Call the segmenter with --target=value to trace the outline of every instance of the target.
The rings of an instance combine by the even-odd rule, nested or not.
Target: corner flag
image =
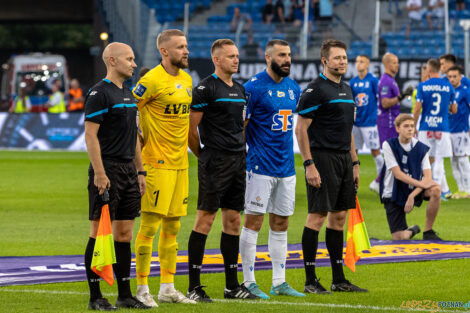
[[[367,231],[360,206],[359,201],[356,195],[356,208],[349,209],[348,225],[347,234],[346,255],[344,261],[346,265],[355,273],[355,263],[360,259],[359,254],[364,250],[370,249],[371,247]]]
[[[116,262],[114,243],[108,204],[106,203],[102,208],[97,235],[94,248],[91,268],[96,274],[104,279],[110,286],[114,284],[114,280],[112,264]],[[103,200],[108,203],[109,200],[109,194],[106,189],[103,195]]]

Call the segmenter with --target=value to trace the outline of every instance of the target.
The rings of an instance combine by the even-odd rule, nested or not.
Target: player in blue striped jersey
[[[449,117],[450,131],[453,153],[451,161],[454,177],[457,183],[459,191],[451,197],[456,198],[470,198],[470,164],[468,156],[470,155],[469,116],[470,114],[470,88],[469,88],[461,83],[462,77],[462,69],[457,66],[452,66],[447,72],[447,77],[455,89],[455,95],[458,108],[456,114],[451,114]]]
[[[430,78],[426,81],[419,84],[417,89],[416,104],[414,111],[414,119],[416,124],[418,120],[420,110],[422,109],[418,135],[418,140],[422,142],[430,147],[430,157],[432,165],[433,179],[440,184],[443,195],[451,193],[449,189],[442,185],[443,176],[445,175],[444,168],[444,157],[452,157],[452,149],[449,130],[449,110],[456,114],[455,93],[454,89],[447,79],[439,78],[439,69],[440,65],[438,59],[430,59],[427,63],[427,68]]]
[[[353,132],[356,149],[361,149],[364,144],[371,152],[376,166],[377,176],[381,171],[384,164],[384,160],[380,151],[380,144],[377,126],[377,108],[378,86],[378,79],[368,72],[370,61],[369,57],[365,55],[360,55],[356,57],[356,68],[358,71],[358,76],[353,77],[349,83],[354,97],[356,108],[355,123],[354,121]],[[370,183],[369,188],[378,193],[379,191],[379,176],[375,180]]]
[[[275,39],[268,42],[265,53],[267,69],[257,74],[244,85],[248,100],[245,125],[245,130],[248,147],[245,204],[245,220],[240,239],[240,252],[242,260],[244,279],[244,285],[254,294],[265,299],[270,298],[259,287],[256,283],[254,272],[254,266],[258,233],[262,225],[265,213],[269,212],[269,220],[270,226],[268,247],[271,258],[273,271],[271,295],[286,295],[302,297],[306,296],[288,285],[285,279],[285,269],[287,253],[287,237],[288,217],[294,213],[296,180],[293,147],[293,116],[301,91],[297,83],[289,77],[291,61],[291,54],[289,45],[286,41]]]

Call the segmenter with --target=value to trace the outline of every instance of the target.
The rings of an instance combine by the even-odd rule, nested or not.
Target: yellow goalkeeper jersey
[[[184,169],[188,168],[188,155],[187,151],[188,143],[189,117],[189,109],[192,99],[192,77],[181,69],[176,76],[169,75],[161,64],[144,75],[139,81],[132,91],[138,102],[139,116],[139,120],[144,140],[144,144],[142,152],[142,159],[143,163],[149,164],[156,168],[173,169]]]

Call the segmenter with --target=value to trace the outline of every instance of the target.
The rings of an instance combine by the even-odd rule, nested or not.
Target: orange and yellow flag
[[[367,231],[358,199],[356,195],[356,208],[349,209],[348,225],[347,234],[346,255],[344,259],[344,263],[355,273],[355,263],[360,259],[359,254],[364,250],[370,249],[371,247]]]
[[[94,248],[91,268],[97,275],[101,277],[111,286],[114,282],[114,280],[112,264],[116,263],[113,234],[112,235],[112,230],[108,204],[105,204],[102,208],[101,216],[100,218],[97,236]]]

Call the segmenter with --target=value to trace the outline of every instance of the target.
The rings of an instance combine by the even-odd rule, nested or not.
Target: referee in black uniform
[[[224,298],[241,299],[254,299],[259,298],[252,294],[243,286],[239,284],[237,276],[239,245],[240,213],[244,208],[245,190],[246,152],[244,136],[244,114],[246,106],[245,91],[242,85],[232,80],[232,75],[238,71],[239,59],[238,50],[233,41],[229,39],[219,39],[214,42],[211,49],[212,60],[215,66],[215,73],[202,80],[194,89],[190,114],[189,139],[189,147],[198,158],[198,170],[199,188],[197,214],[195,224],[188,243],[188,253],[189,279],[188,298],[201,302],[213,302],[203,290],[200,281],[200,273],[204,252],[206,239],[212,225],[218,209],[222,207],[222,216],[223,228],[221,238],[220,247],[224,262],[226,282],[224,293]],[[199,133],[204,147],[200,149]]]
[[[130,285],[131,243],[134,219],[140,215],[141,196],[145,191],[145,173],[143,169],[140,152],[140,145],[137,139],[137,106],[130,90],[122,85],[124,80],[131,77],[136,66],[132,49],[127,45],[120,43],[111,43],[103,50],[103,60],[107,68],[107,77],[91,88],[86,97],[85,104],[85,138],[90,162],[88,187],[89,201],[90,236],[85,253],[85,262],[87,278],[90,289],[90,300],[88,308],[96,310],[114,310],[118,307],[144,309],[150,308],[139,301],[131,295]],[[112,265],[118,285],[118,298],[114,307],[101,294],[99,283],[99,277],[90,269],[103,201],[101,197],[105,189],[109,190],[110,197],[109,208],[112,223],[115,251],[117,263]]]
[[[331,291],[348,291],[365,292],[366,290],[352,284],[346,280],[343,271],[343,229],[348,209],[355,208],[355,190],[358,186],[359,180],[359,162],[355,151],[354,140],[352,134],[355,107],[351,88],[340,79],[346,72],[348,63],[346,52],[346,46],[343,42],[335,40],[328,40],[322,43],[321,55],[324,71],[318,78],[309,84],[299,100],[297,111],[299,115],[296,128],[296,134],[300,150],[304,163],[307,187],[308,207],[308,215],[302,238],[302,245],[306,275],[305,292],[322,294],[329,293],[319,282],[315,273],[315,260],[318,244],[318,235],[326,217],[327,223],[325,239],[330,258],[333,275],[333,279],[331,287]]]

